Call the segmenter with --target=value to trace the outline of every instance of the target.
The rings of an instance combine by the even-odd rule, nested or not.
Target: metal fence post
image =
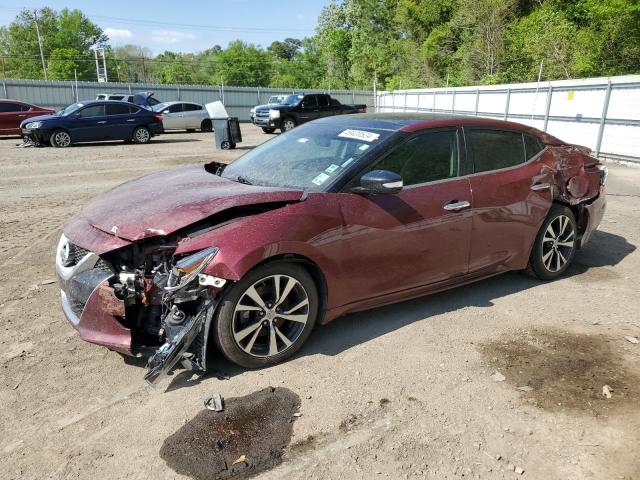
[[[604,131],[608,109],[610,101],[612,86],[611,80],[609,80],[607,86],[599,127],[595,152],[596,157],[599,155],[603,138]]]
[[[475,116],[478,116],[479,101],[480,93],[479,89],[477,87],[476,91],[475,108]]]
[[[546,132],[547,130],[549,115],[551,106],[553,91],[553,87],[549,83],[546,102],[544,120],[543,131]]]
[[[3,86],[4,94],[4,98],[6,99],[8,98],[7,91],[6,81],[4,79],[3,82]]]
[[[406,112],[407,110],[407,98],[408,94],[406,90],[405,89],[404,98],[404,107],[403,111]]]
[[[179,84],[177,87],[177,98],[179,102],[181,99],[181,92]]]
[[[506,102],[505,106],[505,110],[503,119],[506,120],[508,119],[508,115],[510,102],[511,89],[509,87],[507,90]]]
[[[433,106],[432,111],[435,112],[436,110],[436,100],[437,90],[434,90],[433,97]]]

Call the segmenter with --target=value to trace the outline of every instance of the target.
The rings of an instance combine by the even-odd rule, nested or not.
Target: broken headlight
[[[213,259],[220,249],[217,247],[210,247],[186,257],[177,262],[170,272],[165,291],[170,292],[175,292],[185,287],[197,278],[202,271]]]

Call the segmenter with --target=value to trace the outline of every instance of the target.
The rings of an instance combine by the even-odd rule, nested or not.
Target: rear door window
[[[126,115],[130,114],[132,109],[128,105],[124,104],[107,104],[106,107],[106,114],[110,116],[115,115]]]
[[[329,107],[330,105],[329,95],[318,95],[318,102],[320,107]]]
[[[82,109],[78,112],[80,116],[84,118],[89,117],[96,117],[105,115],[105,107],[103,103],[98,105],[92,105]]]
[[[456,130],[446,130],[419,134],[402,144],[374,166],[371,170],[387,170],[401,175],[406,186],[419,184],[456,177],[458,173],[458,138]]]
[[[184,111],[198,111],[203,109],[203,107],[201,105],[186,103],[184,105]]]
[[[169,113],[181,113],[183,110],[183,104],[181,103],[177,103],[179,104],[174,104],[169,106],[168,111],[169,109]]]
[[[525,162],[525,152],[522,132],[482,129],[471,129],[466,131],[468,144],[469,144],[474,162],[474,172],[478,173],[516,166]]]

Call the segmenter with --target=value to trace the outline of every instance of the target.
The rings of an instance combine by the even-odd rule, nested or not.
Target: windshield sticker
[[[359,147],[359,150],[363,151],[367,150],[370,146],[366,144],[364,144]]]
[[[353,163],[354,158],[352,157],[351,157],[345,161],[341,166],[343,168],[347,167],[352,161]]]
[[[307,138],[301,138],[297,141],[300,143],[304,143],[308,142],[309,139]]]
[[[332,173],[337,170],[341,166],[334,164],[331,165],[325,169],[325,172],[330,173]]]
[[[338,135],[340,137],[369,142],[375,141],[379,138],[380,134],[359,130],[348,129],[342,132]]]
[[[319,175],[312,180],[312,183],[319,186],[323,184],[326,180],[330,178],[330,176],[324,173],[320,173]]]

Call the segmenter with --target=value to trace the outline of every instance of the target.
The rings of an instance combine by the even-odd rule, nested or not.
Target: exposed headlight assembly
[[[25,128],[30,130],[32,129],[36,129],[42,127],[43,123],[42,121],[38,121],[34,122],[31,122],[27,124]]]
[[[274,109],[270,109],[269,113],[269,117],[273,119],[278,118],[280,118],[280,110]]]
[[[165,291],[170,293],[180,290],[188,285],[194,280],[198,278],[198,276],[213,259],[220,249],[217,247],[210,247],[186,257],[176,263],[170,273]]]

